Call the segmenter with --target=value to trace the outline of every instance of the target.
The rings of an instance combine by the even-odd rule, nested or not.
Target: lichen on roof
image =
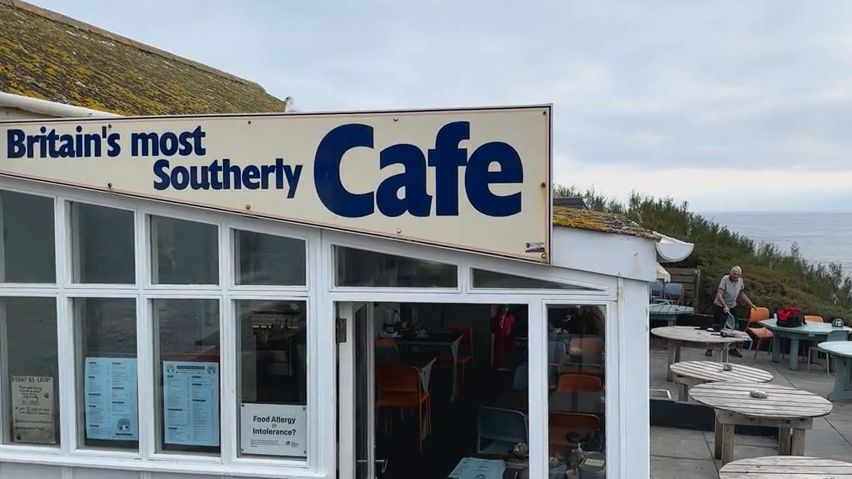
[[[588,210],[563,207],[553,207],[553,225],[607,233],[633,236],[658,240],[659,235],[640,226],[622,215]]]
[[[260,85],[212,68],[18,0],[0,0],[0,91],[124,115],[157,115],[283,112],[285,107],[284,102],[266,93]]]

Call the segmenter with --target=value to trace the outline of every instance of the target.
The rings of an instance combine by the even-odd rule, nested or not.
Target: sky
[[[297,111],[357,110],[508,105],[552,103],[554,107],[554,181],[624,200],[631,191],[687,202],[696,211],[852,211],[852,23],[852,2],[831,1],[771,0],[693,2],[645,0],[584,1],[434,0],[287,1],[257,0],[29,0],[46,8],[256,82],[278,98],[292,97]]]

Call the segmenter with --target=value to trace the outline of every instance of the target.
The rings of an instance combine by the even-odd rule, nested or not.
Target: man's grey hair
[[[733,273],[741,274],[742,272],[742,270],[740,266],[735,266],[731,268],[730,272]]]

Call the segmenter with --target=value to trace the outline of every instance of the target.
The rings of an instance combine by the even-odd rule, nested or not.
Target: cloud
[[[553,0],[522,3],[482,1],[452,2],[447,0],[290,2],[205,0],[116,2],[108,0],[32,0],[45,7],[256,81],[278,97],[294,96],[298,110],[377,109],[536,103],[555,103],[554,143],[559,160],[554,164],[557,177],[582,177],[587,184],[606,185],[623,196],[633,185],[655,195],[676,194],[689,199],[710,198],[721,191],[736,188],[741,199],[730,204],[759,204],[771,190],[753,185],[795,180],[800,189],[819,194],[821,181],[842,189],[852,152],[852,33],[852,3],[781,0],[694,2],[651,0],[644,2],[569,2]],[[776,209],[799,204],[781,199]]]

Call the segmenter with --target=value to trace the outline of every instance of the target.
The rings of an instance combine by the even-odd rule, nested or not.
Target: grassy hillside
[[[643,227],[663,234],[694,243],[695,249],[689,258],[677,266],[701,268],[702,272],[701,294],[708,299],[712,297],[720,279],[734,265],[741,265],[748,294],[755,304],[773,309],[784,307],[799,307],[807,313],[823,316],[828,321],[839,316],[849,323],[852,318],[852,280],[845,276],[839,264],[814,264],[801,257],[795,245],[790,252],[782,251],[773,244],[758,243],[690,211],[686,202],[677,204],[669,198],[661,199],[632,193],[627,203],[623,204],[596,194],[593,190],[582,191],[576,188],[555,185],[554,196],[585,196],[593,210],[623,214]],[[703,308],[709,309],[709,301],[702,301]]]

